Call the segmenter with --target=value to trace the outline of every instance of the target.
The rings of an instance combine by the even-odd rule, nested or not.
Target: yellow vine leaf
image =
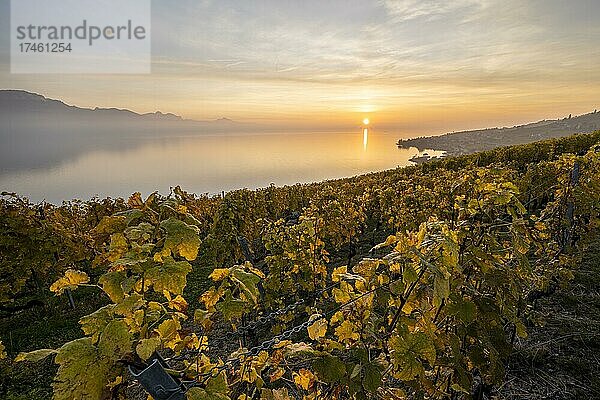
[[[317,340],[320,338],[324,337],[326,333],[328,324],[326,319],[319,319],[307,328],[309,336],[312,340]]]
[[[110,382],[107,386],[108,388],[112,390],[113,389],[117,386],[123,383],[123,377],[120,375],[116,377],[114,381]]]
[[[332,273],[332,282],[339,282],[341,279],[341,275],[345,274],[349,271],[347,271],[347,266],[340,266],[342,267],[335,268]]]
[[[359,333],[354,332],[354,328],[353,324],[349,321],[345,321],[335,329],[335,333],[337,337],[338,337],[340,341],[354,340],[358,340],[360,337]]]
[[[347,282],[341,282],[339,288],[334,288],[332,291],[334,298],[337,303],[342,304],[346,303],[351,300],[351,296],[350,293],[352,289],[351,285]]]
[[[126,323],[122,320],[112,320],[105,328],[101,335],[97,346],[100,357],[107,360],[116,361],[120,359],[125,354],[131,352],[132,348],[132,336]]]
[[[141,192],[134,192],[130,197],[127,202],[130,207],[135,208],[141,208],[144,206],[144,202],[141,196]]]
[[[109,322],[113,320],[114,316],[114,305],[108,305],[99,309],[93,313],[88,315],[81,318],[79,322],[83,331],[86,335],[91,336],[92,343],[96,343],[98,340],[100,335]]]
[[[126,271],[114,271],[112,272],[108,272],[103,275],[99,278],[98,283],[102,288],[102,289],[109,297],[114,303],[120,302],[124,297],[124,291],[122,286],[123,282],[127,279]]]
[[[103,216],[99,224],[94,228],[93,232],[97,234],[111,234],[119,231],[124,229],[126,225],[126,216]]]
[[[58,295],[63,294],[65,290],[73,290],[77,288],[79,284],[84,284],[89,282],[89,276],[84,272],[70,269],[65,272],[64,276],[60,278],[51,285],[50,290]]]
[[[216,282],[220,281],[224,279],[228,276],[230,272],[230,268],[218,268],[213,270],[213,271],[209,276],[212,280]]]
[[[5,346],[3,344],[1,340],[0,343],[0,359],[4,359],[7,358],[7,354],[5,350]]]
[[[156,330],[159,334],[165,347],[173,349],[181,342],[179,331],[181,328],[180,322],[175,319],[170,319],[161,323]]]
[[[111,236],[111,240],[107,259],[111,262],[114,262],[118,260],[127,252],[128,248],[128,243],[126,237],[121,233],[116,233]]]
[[[167,299],[168,301],[168,306],[171,308],[181,312],[185,312],[188,308],[188,304],[186,300],[180,295],[176,295],[176,297],[172,298],[169,292],[165,290],[163,293]]]
[[[214,287],[212,287],[201,295],[200,299],[205,305],[208,310],[214,309],[214,307],[217,303],[224,293],[224,290],[220,286],[218,290]]]
[[[298,371],[299,372],[294,374],[294,381],[298,386],[303,388],[304,390],[308,390],[311,385],[315,380],[315,375],[310,371],[305,369],[301,369]]]
[[[253,266],[252,265],[250,262],[246,262],[245,265],[245,266],[248,270],[262,279],[264,279],[266,276],[261,270]]]
[[[372,278],[375,275],[377,268],[380,264],[380,260],[368,259],[364,259],[352,268],[353,272],[368,280]]]

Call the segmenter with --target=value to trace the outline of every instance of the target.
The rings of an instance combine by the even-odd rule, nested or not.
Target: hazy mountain
[[[448,133],[443,135],[401,140],[398,141],[398,146],[404,148],[415,147],[421,150],[427,149],[444,150],[450,155],[468,154],[503,146],[529,143],[540,140],[567,136],[578,133],[588,133],[600,129],[600,112],[595,111],[584,115],[554,120],[545,120],[518,126],[486,129]]]
[[[50,166],[92,150],[112,150],[139,146],[147,139],[167,139],[175,137],[233,132],[251,132],[261,128],[255,125],[239,123],[226,118],[210,121],[200,121],[186,120],[177,115],[160,112],[141,114],[128,110],[112,108],[99,108],[89,109],[68,105],[61,101],[47,98],[41,95],[19,90],[0,90],[0,168],[0,172]]]

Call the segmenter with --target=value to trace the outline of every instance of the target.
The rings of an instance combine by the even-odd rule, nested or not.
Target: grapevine
[[[3,258],[2,268],[18,265],[24,257],[33,257],[36,272],[56,296],[88,286],[104,294],[107,305],[79,320],[84,336],[60,347],[18,354],[14,360],[34,362],[51,356],[59,367],[53,388],[55,399],[91,399],[122,398],[131,379],[158,359],[168,362],[166,370],[177,385],[173,392],[191,399],[274,399],[467,398],[481,385],[500,385],[515,337],[526,337],[530,294],[569,281],[574,264],[600,224],[600,152],[592,143],[597,134],[534,145],[516,146],[426,165],[317,184],[238,191],[222,196],[194,196],[177,187],[167,197],[154,193],[144,200],[138,192],[127,201],[76,203],[61,207],[45,206],[42,220],[33,205],[11,194],[4,201],[2,247],[19,249],[18,258]],[[205,291],[196,299],[185,295],[188,278],[194,268],[211,268]],[[10,299],[28,287],[33,275],[18,269],[9,282],[2,282]],[[373,241],[372,231],[381,236],[381,243],[364,252],[359,248]],[[33,243],[22,247],[12,239],[17,234]],[[7,354],[0,341],[0,359]],[[218,346],[224,338],[229,338],[228,346]],[[29,250],[42,242],[38,253]]]

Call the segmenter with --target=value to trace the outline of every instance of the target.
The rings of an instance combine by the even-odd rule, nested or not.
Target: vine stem
[[[422,267],[420,272],[417,278],[409,287],[405,296],[401,296],[401,302],[398,309],[395,314],[390,324],[387,329],[387,334],[390,335],[395,328],[399,320],[402,313],[402,310],[408,299],[412,293],[416,286],[423,276],[427,269],[426,263],[422,263]]]

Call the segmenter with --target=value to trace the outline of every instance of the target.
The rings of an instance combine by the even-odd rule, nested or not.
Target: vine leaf
[[[317,340],[320,338],[324,337],[326,333],[328,325],[327,320],[326,320],[322,318],[315,322],[307,328],[309,336],[312,340]]]
[[[301,369],[297,372],[299,373],[294,373],[294,381],[298,386],[303,388],[304,390],[308,390],[311,385],[315,380],[315,375],[311,372],[305,369]]]
[[[448,308],[447,309],[449,314],[454,315],[464,322],[467,323],[474,321],[477,311],[476,306],[473,302],[460,299],[455,299],[452,303],[448,304]]]
[[[334,383],[339,381],[345,376],[346,372],[346,366],[338,357],[329,355],[324,355],[324,356],[314,361],[312,365],[313,369],[319,378],[326,383]]]
[[[50,286],[50,290],[58,295],[63,294],[65,290],[72,290],[77,289],[78,285],[88,283],[89,279],[88,275],[84,272],[79,271],[71,269],[68,269],[63,276],[56,281]]]
[[[91,336],[92,343],[96,343],[98,340],[100,335],[110,321],[112,321],[114,317],[113,308],[114,310],[114,305],[108,305],[101,308],[89,315],[82,317],[79,322],[83,331],[86,335]]]
[[[220,394],[227,395],[229,387],[228,386],[226,376],[224,372],[222,372],[216,377],[212,378],[207,382],[206,389],[208,393],[215,394]]]
[[[157,264],[146,271],[145,278],[145,283],[149,286],[153,286],[155,291],[160,293],[166,290],[175,294],[182,294],[184,288],[186,284],[186,276],[192,269],[191,265],[186,261],[176,261],[171,257],[165,257],[162,263]]]
[[[179,331],[181,328],[180,322],[175,319],[170,319],[161,323],[156,330],[159,334],[163,344],[169,348],[174,349],[181,340],[179,335]]]
[[[389,348],[392,349],[392,355],[394,364],[399,371],[395,376],[399,379],[408,381],[424,374],[424,368],[421,359],[426,359],[432,366],[436,358],[436,351],[433,343],[425,333],[417,332],[403,336],[394,336],[389,341]]]
[[[85,399],[98,399],[102,398],[104,389],[110,378],[109,376],[110,364],[100,357],[96,348],[92,343],[90,338],[86,337],[72,341],[62,346],[58,351],[55,360],[59,367],[55,380],[53,384],[55,400],[69,400],[74,398]]]
[[[209,276],[212,280],[216,282],[221,281],[227,277],[230,273],[230,269],[228,268],[217,268],[213,270],[213,271]]]
[[[165,257],[171,254],[179,254],[179,255],[189,261],[195,260],[197,256],[200,244],[199,229],[195,226],[189,225],[182,221],[175,218],[170,218],[160,223],[160,227],[164,229],[166,233],[165,243],[164,244],[162,253]]]
[[[116,233],[111,236],[111,240],[107,257],[108,261],[113,262],[118,260],[127,252],[128,248],[128,243],[126,238],[124,234],[120,233]]]
[[[229,400],[230,398],[227,394],[229,390],[226,377],[224,373],[220,373],[217,377],[211,378],[208,382],[205,389],[194,387],[187,391],[186,396],[187,400]]]
[[[292,400],[292,396],[291,398],[290,396],[287,388],[281,388],[279,389],[275,389],[271,390],[267,389],[262,389],[261,395],[261,399],[268,400]]]
[[[449,282],[450,275],[445,269],[444,267],[440,267],[440,272],[435,274],[434,283],[433,302],[434,306],[439,307],[443,300],[447,299],[450,294],[450,280]]]
[[[30,362],[38,362],[52,355],[57,353],[57,351],[53,349],[41,349],[26,353],[19,353],[14,361],[17,362],[27,361]],[[0,342],[0,352],[2,352],[3,348],[2,344]]]
[[[186,300],[180,295],[176,295],[176,297],[172,298],[172,297],[168,291],[164,290],[163,293],[168,302],[168,306],[172,309],[176,310],[180,312],[184,312],[188,309],[188,304]]]
[[[101,220],[98,224],[94,229],[94,233],[100,235],[104,234],[109,235],[122,230],[126,227],[126,216],[103,216]]]
[[[100,337],[98,344],[99,353],[102,358],[114,362],[119,359],[124,355],[131,352],[132,338],[127,325],[123,320],[112,320],[105,328]]]
[[[381,386],[382,380],[382,375],[380,370],[377,365],[372,364],[368,364],[364,366],[364,376],[362,381],[364,388],[368,391],[373,393],[377,391],[377,389]]]
[[[257,302],[257,299],[260,293],[259,292],[257,284],[260,282],[260,277],[254,274],[246,272],[239,268],[235,268],[232,273],[233,278],[239,285],[241,291],[245,294],[255,303]]]
[[[225,294],[222,302],[220,302],[216,305],[216,309],[222,313],[224,318],[230,321],[234,319],[239,319],[242,315],[247,304],[243,301],[238,299],[234,299],[232,295],[230,290],[226,290]]]
[[[127,278],[125,271],[114,271],[112,272],[108,272],[99,278],[98,282],[102,289],[109,297],[114,303],[120,302],[124,297],[124,292],[122,284]]]
[[[354,332],[353,324],[349,321],[345,321],[335,329],[335,333],[338,337],[340,341],[354,340],[358,340],[360,336],[358,332]]]
[[[269,378],[271,383],[276,381],[283,377],[285,374],[286,370],[278,366],[271,374],[270,372]]]
[[[156,337],[151,337],[153,338],[139,340],[140,341],[136,347],[136,352],[144,361],[151,357],[154,352],[160,347],[161,342],[160,338]]]

